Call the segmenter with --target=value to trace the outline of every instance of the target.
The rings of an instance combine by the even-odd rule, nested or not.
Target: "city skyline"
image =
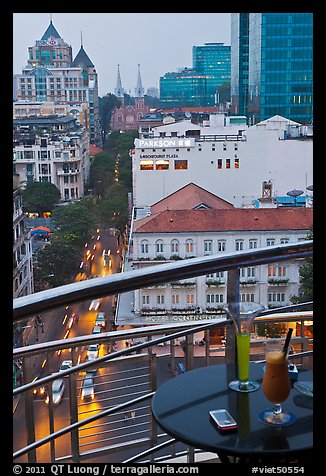
[[[82,44],[87,54],[94,64],[99,78],[99,96],[114,92],[116,84],[118,64],[119,64],[122,84],[125,91],[133,96],[137,81],[138,64],[140,64],[142,83],[146,93],[148,88],[159,87],[159,78],[167,72],[176,71],[180,68],[192,66],[192,47],[211,42],[220,42],[230,46],[231,36],[231,13],[13,13],[13,74],[20,74],[28,59],[28,47],[34,45],[42,36],[52,19],[53,24],[64,41],[72,46],[73,57],[76,56]],[[179,26],[186,24],[186,28]],[[181,34],[174,34],[177,30]],[[174,48],[177,40],[178,46]]]

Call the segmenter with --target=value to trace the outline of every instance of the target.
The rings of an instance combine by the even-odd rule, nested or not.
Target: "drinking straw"
[[[283,349],[283,352],[285,356],[287,355],[290,341],[293,330],[293,328],[289,328],[288,331],[285,341]]]

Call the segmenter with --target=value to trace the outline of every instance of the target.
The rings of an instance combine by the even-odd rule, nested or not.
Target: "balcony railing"
[[[172,456],[187,453],[189,462],[194,461],[194,450],[178,446],[175,440],[167,439],[167,435],[159,433],[151,414],[149,403],[157,387],[158,346],[169,344],[168,362],[173,370],[179,358],[180,340],[185,351],[184,357],[186,370],[193,368],[198,345],[194,336],[199,333],[205,333],[202,356],[207,366],[215,358],[228,362],[235,362],[235,339],[232,327],[225,315],[214,320],[151,326],[77,337],[14,349],[13,360],[21,359],[26,383],[13,391],[14,399],[24,396],[26,427],[26,443],[15,449],[14,457],[15,461],[42,462],[77,462],[89,460],[94,461],[98,457],[132,449],[141,452],[120,462],[143,461],[154,461],[154,453],[172,445]],[[227,300],[239,299],[240,267],[311,256],[313,249],[312,240],[295,244],[275,246],[230,254],[191,259],[79,282],[14,299],[14,322],[18,322],[30,316],[67,304],[124,292],[177,279],[183,279],[215,272],[228,270]],[[69,387],[69,402],[70,424],[60,427],[60,422],[56,421],[51,401],[51,382],[59,377],[67,379]],[[97,387],[101,389],[97,394],[101,407],[90,414],[77,399],[81,384],[80,373],[93,369],[102,369],[96,375]],[[40,431],[34,414],[33,389],[48,384],[50,389],[49,420],[49,434],[44,437],[44,430]],[[304,321],[312,318],[312,312],[288,312],[304,309],[308,304],[263,311],[257,319],[267,321],[280,318],[282,322],[299,321],[303,333]],[[108,353],[92,361],[77,363],[75,350],[96,342],[108,346]],[[51,360],[53,353],[69,349],[74,367],[64,371],[52,373]],[[225,356],[217,356],[218,352],[210,347],[210,330],[219,327],[225,328],[226,337]],[[50,363],[48,376],[32,381],[32,361],[42,354],[46,355]],[[294,357],[303,356],[301,362],[304,366],[310,353],[308,340],[303,334],[295,342],[301,347]],[[140,343],[122,350],[112,351],[117,343],[131,338]],[[137,416],[129,426],[124,420],[124,412],[131,409],[137,409]],[[135,367],[144,368],[139,384],[132,384]],[[66,437],[65,452],[58,452],[55,442]],[[109,386],[117,384],[125,388],[124,392],[114,397],[114,388]],[[257,340],[252,347],[261,345],[261,341]]]

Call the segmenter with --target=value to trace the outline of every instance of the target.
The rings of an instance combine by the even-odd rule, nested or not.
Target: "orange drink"
[[[282,403],[287,399],[290,391],[290,380],[288,370],[288,361],[281,350],[273,350],[266,353],[266,368],[263,379],[263,389],[266,399],[274,403]]]
[[[283,402],[288,398],[291,388],[291,384],[288,369],[288,365],[287,352],[284,348],[284,342],[277,340],[273,340],[265,343],[265,354],[266,364],[263,378],[262,389],[266,399],[272,403],[273,407],[262,412],[259,416],[259,420],[263,423],[275,426],[284,426],[292,424],[296,421],[296,417],[291,413],[283,411],[281,404]]]

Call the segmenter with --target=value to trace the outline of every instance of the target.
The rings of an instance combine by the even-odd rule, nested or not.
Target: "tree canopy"
[[[59,202],[61,196],[60,191],[55,185],[49,182],[40,182],[34,181],[32,182],[28,182],[26,188],[22,192],[22,197],[24,210],[30,212],[37,212],[41,214],[46,211],[51,211],[55,208],[55,204]]]

